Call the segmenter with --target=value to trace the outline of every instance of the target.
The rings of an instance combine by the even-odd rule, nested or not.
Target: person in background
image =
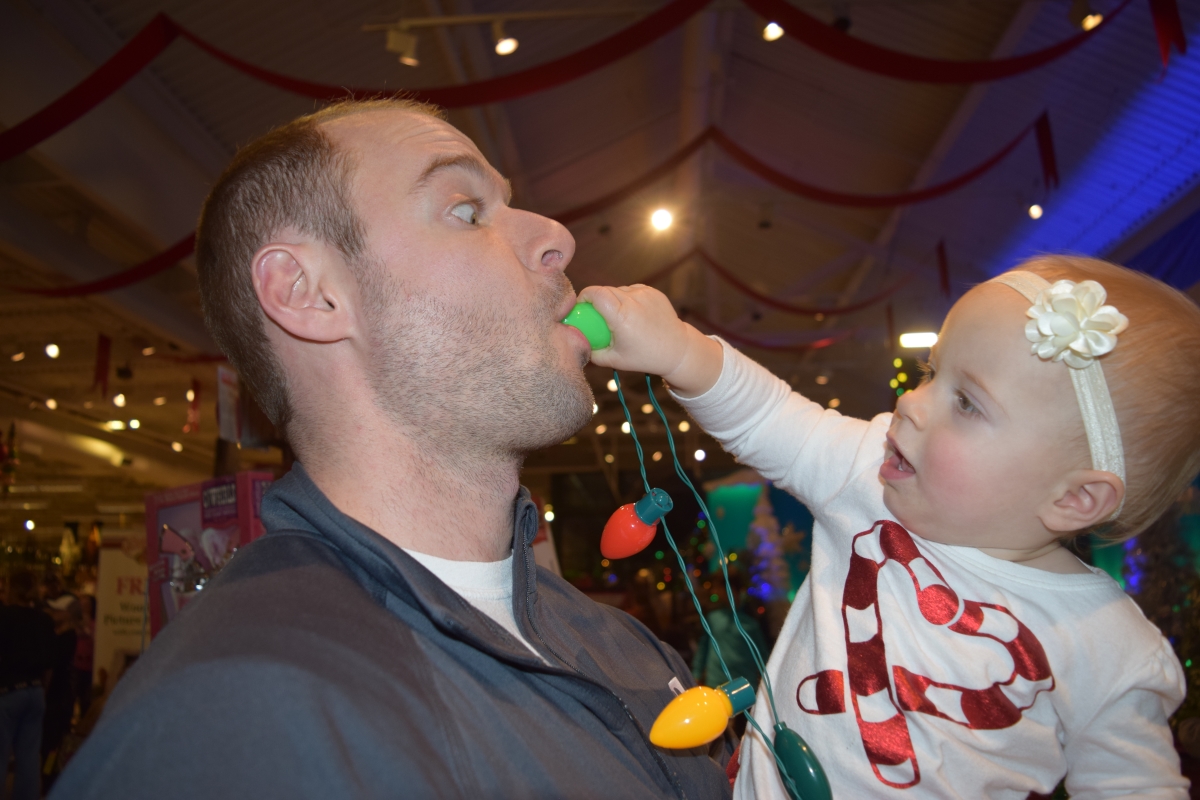
[[[76,647],[73,664],[73,692],[79,707],[79,718],[86,717],[90,707],[93,687],[95,616],[95,597],[88,594],[80,594],[79,599],[81,616],[77,631]]]
[[[33,572],[21,569],[9,578],[6,602],[0,609],[0,762],[5,773],[11,756],[16,764],[11,800],[36,800],[41,794],[39,757],[45,708],[44,686],[51,666],[54,637],[54,623],[47,614],[38,608],[37,582]],[[5,800],[6,781],[0,779],[0,800]]]
[[[70,729],[75,704],[74,681],[74,662],[77,645],[77,631],[82,619],[79,602],[75,595],[61,590],[61,583],[57,583],[58,596],[45,601],[46,611],[54,623],[54,636],[51,653],[51,674],[46,689],[41,753],[46,789],[52,785],[59,771],[59,753],[64,739]]]

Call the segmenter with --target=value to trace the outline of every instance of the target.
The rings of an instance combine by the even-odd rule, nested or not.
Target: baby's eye
[[[478,223],[478,214],[475,204],[468,202],[456,204],[450,211],[452,215],[469,224],[474,225]]]
[[[973,414],[978,413],[978,409],[964,393],[958,392],[956,395],[956,404],[959,411],[968,414]]]

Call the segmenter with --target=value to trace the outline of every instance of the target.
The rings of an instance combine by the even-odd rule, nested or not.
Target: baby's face
[[[1004,285],[986,284],[971,291],[953,306],[930,357],[931,377],[917,389],[901,396],[889,431],[886,458],[880,470],[886,506],[905,527],[924,538],[949,544],[989,548],[1021,549],[1042,547],[1056,537],[1040,523],[1039,516],[1062,492],[1068,472],[1090,466],[1082,419],[1066,365],[1043,361],[1031,353],[1023,332],[1029,301]]]

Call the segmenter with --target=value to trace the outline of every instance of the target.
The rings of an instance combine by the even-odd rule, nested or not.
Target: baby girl
[[[1064,544],[1088,531],[1116,544],[1139,533],[1160,516],[1200,470],[1200,309],[1181,294],[1137,272],[1087,258],[1046,255],[973,289],[954,305],[930,354],[928,374],[920,387],[900,397],[896,410],[866,421],[844,417],[792,392],[788,385],[719,339],[706,337],[677,317],[665,295],[647,286],[587,288],[581,295],[600,311],[614,333],[613,345],[592,355],[595,364],[661,375],[690,414],[733,455],[803,501],[814,514],[812,571],[797,594],[767,667],[781,720],[805,738],[821,761],[837,797],[1027,798],[1050,794],[1064,777],[1071,798],[1187,797],[1167,720],[1185,696],[1184,674],[1169,644],[1112,579],[1078,560]],[[787,797],[773,758],[752,729],[742,743],[735,797]],[[775,722],[762,691],[753,714],[767,732]]]

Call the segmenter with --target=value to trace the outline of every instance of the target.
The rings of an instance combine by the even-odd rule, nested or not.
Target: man
[[[41,796],[40,763],[43,721],[46,706],[44,686],[52,664],[55,632],[51,618],[38,608],[37,580],[31,571],[22,569],[15,572],[9,580],[7,605],[0,605],[0,764],[6,774],[11,755],[14,762],[13,800],[34,800]],[[0,781],[0,798],[5,797],[4,786]]]
[[[689,671],[677,654],[627,615],[593,604],[560,579],[535,567],[531,547],[537,511],[517,481],[523,455],[567,437],[590,420],[593,398],[582,371],[590,352],[581,334],[559,323],[576,299],[563,272],[575,250],[570,233],[552,220],[508,207],[508,186],[466,137],[425,106],[387,101],[338,105],[275,131],[241,151],[207,199],[197,241],[201,288],[209,327],[266,411],[287,434],[300,462],[263,500],[268,535],[246,548],[162,634],[116,690],[95,732],[60,779],[53,797],[728,797],[725,740],[704,751],[664,751],[651,746],[646,733],[677,687],[690,685]]]

